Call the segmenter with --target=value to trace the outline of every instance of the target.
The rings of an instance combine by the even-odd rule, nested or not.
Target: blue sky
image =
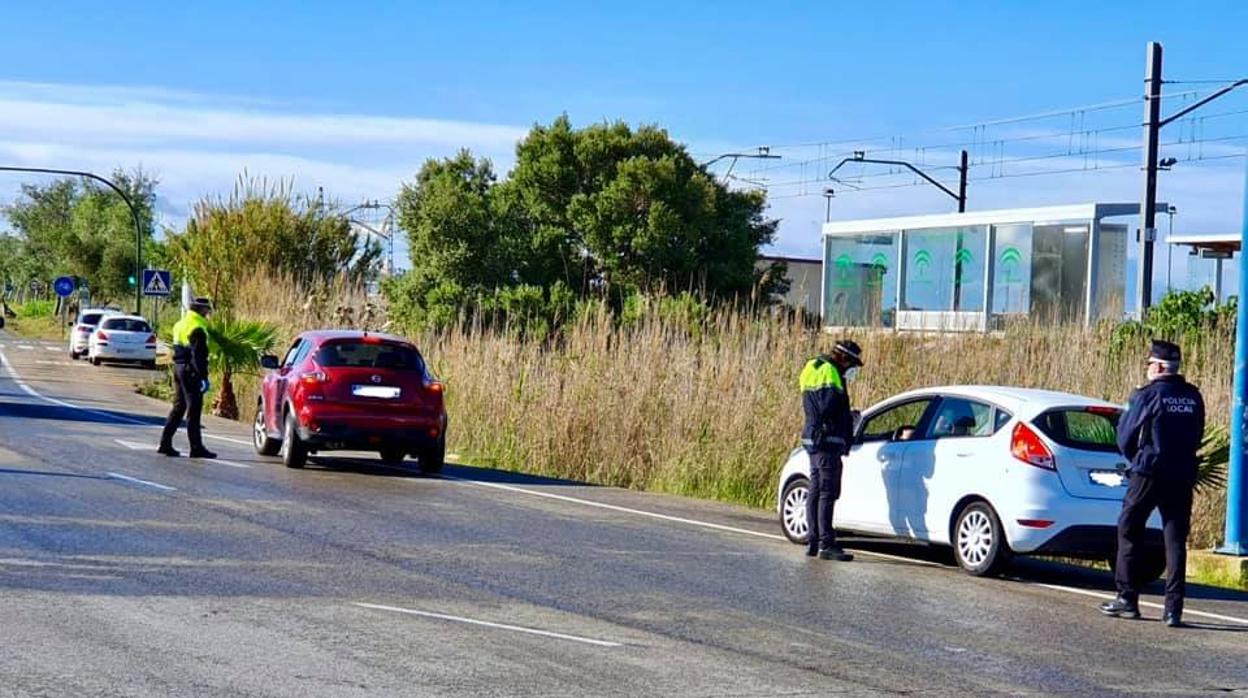
[[[166,222],[176,225],[201,195],[226,191],[244,169],[251,175],[293,178],[306,191],[319,187],[347,202],[391,197],[426,157],[447,155],[462,145],[509,167],[515,137],[564,111],[581,124],[604,119],[659,123],[701,156],[772,144],[785,160],[739,164],[735,186],[768,185],[783,223],[776,251],[808,255],[818,249],[822,181],[827,164],[848,148],[951,165],[957,149],[941,145],[968,139],[975,141],[971,208],[1138,199],[1138,128],[1142,108],[1135,103],[1095,111],[1061,111],[1139,96],[1146,40],[1162,40],[1170,79],[1205,80],[1248,76],[1248,2],[11,2],[0,23],[0,157],[15,164],[108,168],[142,165],[160,177]],[[1239,228],[1248,117],[1231,113],[1212,123],[1175,124],[1171,148],[1185,162],[1165,175],[1161,195],[1177,205],[1176,228],[1201,232]],[[833,218],[945,211],[950,204],[935,190],[913,187],[851,191],[885,179],[850,181],[833,200]],[[1006,159],[1035,158],[1064,174],[994,179],[1007,170]],[[940,128],[1058,110],[1049,118],[951,132]],[[1228,112],[1248,109],[1248,92],[1207,109]],[[1211,89],[1207,84],[1167,85],[1167,93]],[[1035,168],[1032,163],[1007,163],[1015,177]],[[842,140],[837,146],[780,147]]]

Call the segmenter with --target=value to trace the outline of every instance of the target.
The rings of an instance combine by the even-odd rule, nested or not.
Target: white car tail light
[[[1049,470],[1056,471],[1055,458],[1053,453],[1036,432],[1025,423],[1020,422],[1014,429],[1011,439],[1011,453],[1016,459],[1033,466]]]

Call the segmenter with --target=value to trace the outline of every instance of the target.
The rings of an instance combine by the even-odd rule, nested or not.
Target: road
[[[1151,605],[1143,622],[1103,619],[1093,608],[1110,590],[1108,575],[1047,563],[1020,563],[1007,579],[971,579],[923,548],[863,542],[857,562],[842,564],[811,560],[782,539],[769,512],[450,465],[441,478],[382,468],[364,457],[323,459],[301,472],[253,455],[247,426],[208,418],[205,425],[222,461],[169,460],[153,454],[164,406],[130,391],[136,371],[70,362],[61,347],[0,334],[0,629],[0,696],[795,696],[919,694],[1194,694],[1248,689],[1248,595],[1194,587],[1186,630],[1165,629]]]

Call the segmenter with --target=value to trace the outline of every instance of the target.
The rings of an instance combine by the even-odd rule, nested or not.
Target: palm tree
[[[258,369],[261,356],[272,349],[276,341],[277,328],[265,322],[212,317],[209,321],[207,330],[211,363],[222,370],[220,390],[213,406],[213,414],[222,418],[238,420],[239,412],[232,382],[233,373]]]
[[[1202,441],[1201,448],[1198,454],[1198,471],[1196,485],[1197,490],[1211,489],[1216,491],[1226,487],[1226,466],[1229,460],[1229,434],[1225,428],[1217,426],[1207,428]]]

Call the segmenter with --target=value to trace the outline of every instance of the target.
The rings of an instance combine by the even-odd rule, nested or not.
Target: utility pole
[[[1157,42],[1149,42],[1147,48],[1145,122],[1143,171],[1145,172],[1139,238],[1140,263],[1137,287],[1140,298],[1140,316],[1151,304],[1153,256],[1155,235],[1156,198],[1160,129],[1234,90],[1248,84],[1248,77],[1227,84],[1205,97],[1165,118],[1160,117],[1162,86],[1162,45]],[[1161,164],[1163,169],[1175,163],[1171,157]]]
[[[1145,109],[1143,162],[1144,184],[1140,215],[1141,221],[1138,237],[1139,257],[1137,288],[1139,299],[1140,317],[1151,306],[1154,247],[1158,165],[1162,84],[1162,45],[1158,42],[1149,42],[1147,46],[1147,57],[1145,83]]]

